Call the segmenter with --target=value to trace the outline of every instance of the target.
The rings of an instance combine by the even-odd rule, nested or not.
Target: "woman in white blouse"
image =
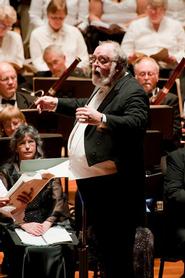
[[[17,20],[17,15],[15,10],[12,6],[8,5],[1,5],[0,8],[0,61],[4,61],[9,62],[15,65],[18,69],[22,68],[22,67],[24,63],[24,53],[22,40],[21,36],[17,32],[11,31],[12,27],[12,26]]]
[[[152,56],[159,62],[161,68],[169,69],[173,69],[177,64],[184,57],[185,49],[185,33],[183,27],[179,21],[166,16],[167,2],[166,0],[162,0],[158,1],[154,0],[149,0],[148,3],[146,13],[147,11],[147,16],[132,22],[129,26],[125,35],[122,41],[121,46],[128,58],[128,62],[133,64],[137,60],[139,56],[143,55]],[[162,50],[163,55],[160,54]]]

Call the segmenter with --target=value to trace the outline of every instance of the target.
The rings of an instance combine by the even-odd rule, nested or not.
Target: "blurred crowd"
[[[75,56],[79,56],[81,60],[79,67],[83,70],[84,74],[89,74],[88,68],[89,64],[88,54],[92,54],[99,41],[110,39],[118,41],[121,45],[128,57],[129,63],[133,63],[141,54],[149,56],[154,55],[162,68],[173,68],[181,59],[184,55],[185,49],[185,35],[184,31],[185,23],[185,1],[159,0],[96,0],[32,0],[14,1],[4,0],[0,2],[0,39],[1,43],[0,60],[11,62],[19,69],[29,62],[35,71],[49,70],[48,66],[43,58],[43,53],[46,47],[53,44],[60,46],[63,51],[66,58],[66,66],[69,66]],[[167,50],[162,58],[157,55],[163,49]]]

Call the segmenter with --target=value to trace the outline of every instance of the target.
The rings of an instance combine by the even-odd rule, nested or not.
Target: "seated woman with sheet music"
[[[138,58],[144,55],[150,56],[154,58],[159,64],[162,71],[168,73],[165,75],[169,76],[170,70],[174,69],[180,61],[184,55],[185,43],[185,33],[181,23],[177,20],[170,18],[166,16],[167,2],[166,0],[148,0],[146,11],[147,16],[132,22],[129,26],[125,35],[121,43],[121,47],[127,56],[129,64],[134,64]]]
[[[32,235],[39,236],[46,232],[50,227],[59,222],[68,221],[70,215],[68,205],[62,191],[61,181],[59,178],[55,178],[48,183],[40,192],[26,207],[22,219],[19,218],[18,226]],[[42,142],[38,132],[33,126],[27,125],[20,125],[10,140],[10,146],[13,154],[10,162],[2,165],[0,171],[0,178],[4,185],[8,190],[13,186],[20,176],[20,161],[23,160],[38,159],[43,157]],[[4,266],[10,265],[6,270],[8,273],[8,277],[15,277],[15,272],[17,277],[21,277],[22,270],[27,270],[23,263],[23,258],[26,251],[26,247],[20,249],[13,241],[9,234],[5,232],[2,236],[3,250],[5,253],[5,261]],[[43,248],[41,253],[39,248],[39,256],[48,256],[48,262],[51,263],[51,267],[47,266],[41,277],[59,277],[57,273],[57,268],[61,268],[61,255],[57,262],[55,269],[56,273],[53,273],[52,266],[52,261],[54,258],[55,247],[49,250]],[[12,258],[12,254],[16,255],[18,251],[19,259]],[[16,216],[13,214],[15,224],[17,221]],[[52,273],[52,276],[46,276]]]

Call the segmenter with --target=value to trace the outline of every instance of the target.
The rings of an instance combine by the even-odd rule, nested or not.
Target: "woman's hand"
[[[45,233],[52,225],[52,223],[48,221],[44,221],[42,224],[43,229],[43,233]]]
[[[25,230],[27,232],[31,234],[36,236],[40,236],[46,232],[52,225],[52,223],[48,221],[45,221],[42,223],[33,222],[21,224],[21,228]]]
[[[9,202],[10,201],[8,197],[0,197],[0,207],[6,206]]]
[[[40,223],[35,222],[31,222],[29,223],[25,223],[21,224],[21,228],[27,232],[33,235],[38,236],[42,235],[43,233],[43,225]]]
[[[164,62],[168,64],[176,64],[177,62],[177,61],[175,57],[176,56],[168,55],[169,56],[165,59],[163,59]]]
[[[131,64],[135,63],[138,58],[140,58],[141,55],[141,57],[144,56],[143,54],[139,55],[135,53],[132,54],[131,53],[128,57],[128,63]]]

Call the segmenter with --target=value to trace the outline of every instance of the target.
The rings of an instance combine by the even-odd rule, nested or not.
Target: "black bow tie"
[[[2,104],[6,104],[15,105],[15,102],[17,102],[13,99],[8,100],[6,99],[2,99]]]

